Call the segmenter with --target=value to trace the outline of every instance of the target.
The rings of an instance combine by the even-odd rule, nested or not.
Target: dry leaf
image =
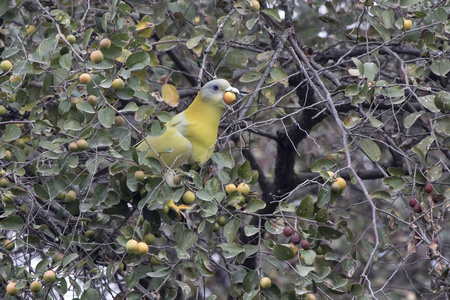
[[[162,92],[161,90],[162,97],[165,103],[172,107],[177,107],[179,103],[179,99],[180,99],[178,92],[174,86],[170,84],[166,84],[162,86]]]

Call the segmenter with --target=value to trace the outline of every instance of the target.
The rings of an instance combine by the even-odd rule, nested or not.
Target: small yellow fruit
[[[99,50],[94,50],[90,55],[90,60],[96,64],[97,64],[101,63],[104,59],[104,57],[103,53]]]
[[[267,277],[264,277],[260,279],[260,285],[262,289],[267,289],[271,287],[271,279]]]
[[[13,83],[18,83],[22,81],[22,76],[20,75],[11,75],[10,78],[10,82]]]
[[[84,73],[80,75],[79,80],[81,84],[86,84],[90,83],[91,79],[91,76],[89,74],[85,73]]]
[[[137,254],[139,254],[141,256],[146,256],[148,253],[149,249],[148,245],[144,242],[140,242],[138,243],[138,247]]]
[[[316,300],[316,299],[315,295],[311,294],[307,294],[305,298],[305,300]]]
[[[257,0],[253,0],[252,2],[251,0],[251,5],[254,10],[258,11],[260,8],[260,4]]]
[[[34,34],[36,30],[35,26],[33,25],[29,25],[26,30],[26,32],[25,36],[30,36]]]
[[[237,191],[241,193],[241,195],[246,196],[250,193],[250,188],[248,184],[244,183],[240,183],[237,188]]]
[[[111,41],[107,38],[105,38],[101,40],[100,43],[100,45],[99,43],[101,49],[105,49],[105,50],[110,48],[111,44]]]
[[[56,197],[57,200],[63,200],[65,197],[65,193],[64,192],[60,192]]]
[[[343,178],[339,177],[335,179],[334,183],[338,184],[340,191],[344,190],[344,189],[346,186],[346,182]]]
[[[68,35],[66,38],[66,39],[70,44],[74,44],[76,42],[76,38],[75,36],[71,34],[72,35]]]
[[[124,125],[125,122],[122,116],[116,116],[115,119],[114,123],[116,126],[120,126]]]
[[[297,246],[293,245],[295,244],[290,244],[290,247],[294,254],[294,256],[297,256],[298,250]]]
[[[31,292],[36,293],[40,292],[42,288],[42,284],[38,281],[33,281],[30,285],[30,290]]]
[[[8,251],[12,251],[15,247],[15,243],[12,241],[8,239],[6,239],[3,244],[4,245],[4,249]]]
[[[70,191],[69,192],[65,194],[65,200],[68,202],[72,202],[76,201],[76,199],[77,195],[75,191],[72,190]]]
[[[6,151],[5,155],[3,159],[7,161],[11,161],[12,159],[12,155],[11,151],[7,150]]]
[[[191,191],[186,191],[183,195],[183,200],[186,204],[190,204],[194,202],[196,197],[194,193]]]
[[[229,184],[225,187],[225,190],[227,194],[231,194],[233,192],[237,190],[237,188],[235,184],[231,183]]]
[[[84,139],[79,139],[76,143],[78,150],[81,151],[86,150],[88,148],[88,144],[86,140]]]
[[[25,141],[23,139],[19,138],[20,139],[16,139],[14,142],[14,146],[15,146],[22,149],[25,147]]]
[[[1,188],[5,188],[8,187],[9,183],[8,179],[6,178],[1,178],[0,181],[0,186]]]
[[[413,25],[411,20],[409,19],[404,19],[403,22],[404,27],[405,31],[409,31],[412,27],[412,25]]]
[[[63,257],[63,254],[62,253],[58,253],[54,256],[53,261],[56,263],[62,261]]]
[[[7,111],[6,107],[2,105],[0,105],[0,116],[2,116],[6,115]]]
[[[44,272],[43,277],[44,281],[48,283],[54,282],[56,278],[56,275],[54,271],[52,270],[46,270],[48,271]]]
[[[232,92],[228,91],[223,94],[223,99],[226,104],[231,105],[236,99],[236,95]]]
[[[14,195],[13,195],[9,193],[3,193],[1,197],[1,201],[5,204],[13,204],[14,202]]]
[[[74,152],[78,151],[78,147],[76,143],[75,142],[71,142],[70,144],[69,142],[68,148],[69,152]]]
[[[62,39],[66,37],[65,36],[64,34],[61,34],[61,36],[58,34],[54,37],[58,40],[58,44],[62,44],[65,43],[64,39]]]
[[[223,216],[221,216],[217,219],[217,223],[221,226],[225,226],[227,222],[227,218],[226,217],[222,215]]]
[[[6,293],[11,296],[15,296],[18,295],[19,291],[15,286],[17,284],[14,282],[12,282],[8,284],[6,288]]]
[[[12,68],[12,64],[9,60],[5,60],[0,63],[0,68],[3,72],[7,72]]]
[[[143,171],[139,170],[135,172],[134,176],[137,182],[138,181],[143,181],[145,178],[145,173]]]
[[[124,81],[120,78],[118,78],[113,81],[111,86],[114,90],[118,90],[119,91],[124,89],[125,85]]]
[[[85,233],[85,237],[89,239],[93,238],[95,236],[95,232],[92,230],[87,230]]]
[[[136,240],[132,239],[130,239],[126,244],[126,251],[131,254],[137,254],[138,252],[138,242]]]
[[[153,245],[155,243],[156,239],[155,235],[151,233],[150,233],[144,236],[144,242],[148,245]]]
[[[87,99],[87,103],[91,105],[92,106],[96,106],[98,102],[98,97],[94,95],[89,95]]]
[[[167,214],[169,212],[169,208],[166,204],[162,209],[159,209],[160,214]]]
[[[220,224],[217,222],[215,222],[213,231],[215,232],[220,230]]]

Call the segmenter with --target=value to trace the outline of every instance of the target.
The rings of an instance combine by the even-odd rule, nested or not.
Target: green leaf
[[[279,259],[284,260],[289,260],[295,257],[293,250],[288,246],[280,244],[275,244],[273,248],[273,252],[275,256]]]
[[[68,265],[77,258],[78,258],[78,254],[76,253],[72,253],[64,257],[62,262],[62,266],[65,267]]]
[[[334,166],[335,164],[332,160],[328,159],[319,159],[311,165],[311,171],[314,172],[318,172],[323,169],[327,170]]]
[[[319,233],[324,236],[325,239],[330,240],[335,240],[340,238],[343,234],[343,233],[338,230],[331,227],[325,226],[319,226],[318,229]]]
[[[171,272],[172,268],[170,267],[164,267],[152,272],[147,272],[146,275],[152,277],[160,278],[165,277]]]
[[[406,128],[410,128],[415,122],[418,118],[419,118],[426,112],[422,111],[419,111],[421,112],[417,112],[407,115],[405,119],[404,120],[404,125]]]
[[[349,129],[354,127],[360,122],[361,118],[357,117],[354,113],[350,113],[344,120],[343,124],[346,128],[350,128]]]
[[[213,199],[213,195],[211,191],[207,189],[201,189],[196,192],[196,196],[200,199],[204,201],[212,201]]]
[[[350,85],[345,88],[345,95],[348,96],[353,96],[358,95],[360,91],[359,88],[358,84],[355,83]]]
[[[233,50],[228,53],[226,57],[226,65],[231,68],[236,69],[241,69],[246,67],[249,61],[248,57],[243,51],[239,50]]]
[[[169,36],[171,35],[161,38],[157,46],[157,50],[161,52],[167,51],[172,49],[178,45],[179,44],[178,41],[179,39],[175,36]]]
[[[222,253],[223,255],[226,259],[235,257],[236,256],[244,251],[244,247],[241,245],[234,243],[225,243],[217,245],[222,249],[223,252]]]
[[[296,214],[299,216],[304,218],[308,218],[312,216],[314,212],[314,208],[313,199],[311,195],[307,195],[301,202],[299,206],[297,207]]]
[[[126,59],[126,64],[131,71],[140,70],[146,68],[150,61],[150,56],[145,52],[137,52],[132,54]]]
[[[89,143],[89,146],[92,148],[102,147],[109,146],[113,144],[113,139],[110,133],[104,130],[100,129],[94,133],[94,134]]]
[[[2,16],[8,11],[10,4],[10,0],[2,0],[4,1],[0,1],[0,16]]]
[[[269,8],[265,8],[267,9],[263,9],[262,12],[263,13],[279,22],[281,22],[281,19],[276,10]]]
[[[255,212],[266,207],[266,203],[263,201],[259,199],[253,198],[255,199],[251,199],[245,211],[251,213],[251,212]]]
[[[99,111],[98,116],[99,121],[104,127],[109,128],[114,124],[115,118],[115,111],[111,107],[107,106],[105,107]]]
[[[396,176],[391,176],[383,179],[383,183],[389,186],[389,190],[394,192],[399,191],[403,189],[405,185],[404,179],[400,177]]]
[[[243,83],[248,83],[253,82],[259,80],[262,76],[262,74],[258,72],[252,71],[248,71],[241,77],[240,77],[239,81]]]
[[[87,288],[89,289],[85,290],[81,296],[81,300],[94,300],[99,299],[99,295],[98,291],[92,288]]]
[[[232,157],[228,152],[221,151],[219,152],[214,152],[212,155],[212,160],[217,164],[222,167],[232,168],[234,165],[234,161]]]
[[[194,263],[197,269],[202,276],[210,277],[214,275],[215,273],[212,268],[211,265],[208,255],[203,251],[199,250],[197,254],[195,255],[194,259]]]
[[[10,142],[15,140],[19,138],[21,134],[21,131],[19,127],[13,124],[7,124],[3,135],[3,142]]]
[[[378,191],[371,193],[370,196],[373,199],[391,200],[391,196],[388,192],[384,191]]]
[[[300,252],[304,260],[307,265],[312,265],[316,256],[317,255],[315,251],[311,250],[300,250]]]
[[[343,261],[342,265],[344,270],[346,273],[348,277],[352,277],[356,269],[356,264],[354,260],[347,258],[346,257]]]
[[[229,220],[224,227],[223,234],[229,243],[233,241],[234,241],[235,238],[241,224],[240,220],[236,218],[232,218],[234,219]]]
[[[4,219],[0,222],[0,227],[4,230],[14,230],[18,231],[22,230],[24,223],[24,219],[23,221],[22,217],[15,215],[11,216],[10,216]]]
[[[246,274],[243,280],[243,287],[244,291],[248,293],[252,291],[253,289],[257,287],[259,283],[259,279],[258,274],[256,270],[252,270]]]
[[[440,76],[445,76],[450,70],[450,62],[448,59],[444,58],[436,58],[431,65],[431,71],[437,75]]]
[[[95,114],[95,111],[93,107],[87,103],[85,102],[80,102],[76,104],[77,109],[84,112],[91,114]]]
[[[371,140],[370,139],[362,138],[361,138],[359,142],[362,149],[368,156],[371,160],[376,162],[377,161],[381,158],[381,152],[377,144]]]
[[[83,37],[83,48],[86,49],[87,49],[88,44],[91,36],[94,30],[91,28],[90,28],[86,30]]]
[[[375,76],[378,74],[378,68],[376,64],[374,63],[368,62],[370,63],[364,63],[364,75],[366,79],[370,82],[374,81]],[[393,18],[393,15],[392,16]]]
[[[19,61],[21,62],[17,63],[13,70],[12,74],[15,75],[21,75],[34,72],[33,71],[33,69],[31,65],[25,61]]]
[[[382,127],[384,125],[383,122],[379,121],[379,120],[372,116],[372,114],[368,113],[366,114],[372,126],[376,128]]]
[[[426,96],[423,96],[418,98],[419,101],[421,105],[422,105],[429,110],[434,113],[439,112],[439,109],[435,106],[434,101],[434,97],[430,95]]]
[[[70,70],[71,69],[72,59],[70,51],[69,53],[65,54],[61,56],[59,62],[61,66],[62,67],[66,69],[66,70]]]
[[[249,237],[254,235],[259,232],[259,228],[255,227],[251,225],[247,225],[246,227],[245,225],[244,232],[245,230],[245,235]]]

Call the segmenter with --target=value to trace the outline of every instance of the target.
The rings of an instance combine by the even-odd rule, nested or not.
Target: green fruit
[[[154,235],[151,233],[150,233],[144,236],[144,242],[149,245],[153,245],[155,243],[156,239],[155,235]]]
[[[105,38],[101,40],[99,46],[100,44],[100,48],[103,49],[109,49],[111,45],[111,41],[107,38]]]
[[[6,179],[8,178],[1,178],[0,181],[0,186],[1,188],[5,188],[8,187],[9,183],[10,182]]]
[[[14,142],[14,146],[15,146],[22,149],[25,147],[25,143],[23,139],[19,138],[20,139],[16,139]]]
[[[145,173],[143,171],[139,170],[135,172],[134,176],[137,182],[138,181],[143,181],[145,178]]]
[[[241,195],[246,196],[250,193],[250,188],[248,184],[244,183],[240,183],[237,188],[237,191],[241,193]]]
[[[98,102],[98,97],[94,95],[89,95],[87,99],[87,103],[91,105],[92,106],[96,106]]]
[[[11,296],[15,296],[18,295],[19,291],[15,286],[17,284],[14,282],[9,283],[6,287],[6,293]]]
[[[7,72],[11,69],[13,65],[12,64],[9,60],[5,60],[0,63],[0,68],[3,72]]]
[[[81,151],[86,150],[88,148],[88,144],[86,140],[82,139],[81,139],[76,142],[76,143],[78,150]]]
[[[160,209],[159,210],[160,213],[163,214],[167,214],[169,211],[169,206],[165,205],[164,208]]]
[[[42,284],[38,281],[33,281],[30,285],[30,290],[31,292],[36,293],[40,292],[42,288]]]
[[[77,194],[76,193],[76,192],[71,190],[70,192],[69,190],[69,192],[65,194],[65,200],[68,202],[72,202],[76,201]]]
[[[153,256],[152,256],[150,260],[151,265],[156,266],[157,266],[161,265],[161,261],[160,261]]]
[[[226,217],[222,215],[222,216],[219,217],[217,221],[217,223],[221,226],[225,226],[227,222],[227,218]]]
[[[69,142],[68,148],[69,152],[74,152],[78,151],[78,147],[76,143],[75,142],[71,142],[70,144]]]
[[[196,197],[194,193],[191,191],[186,191],[183,195],[183,200],[186,204],[190,204],[194,202]]]
[[[66,39],[70,44],[74,44],[76,42],[76,38],[75,36],[71,34],[72,35],[68,35],[66,38]]]
[[[8,251],[12,251],[15,247],[15,243],[12,241],[8,239],[6,239],[3,244],[4,245],[4,249]]]
[[[11,151],[7,150],[6,151],[5,155],[3,159],[7,161],[11,161],[12,159],[12,155]]]
[[[121,126],[124,125],[125,122],[122,116],[116,116],[115,118],[115,122],[113,123],[117,126]]]
[[[7,111],[6,107],[2,105],[0,105],[0,116],[2,116],[6,115]]]
[[[146,256],[148,253],[149,249],[148,245],[144,242],[140,242],[138,243],[138,247],[137,254],[139,254],[141,256]]]
[[[90,83],[91,79],[91,76],[89,74],[85,73],[84,73],[80,75],[79,80],[81,84],[86,84]]]
[[[29,36],[33,35],[36,30],[36,27],[33,25],[29,25],[26,30],[26,32],[25,36]]]
[[[99,50],[96,50],[92,52],[90,56],[91,61],[97,64],[101,63],[104,59],[104,57],[103,53]]]
[[[111,86],[114,90],[118,90],[119,91],[124,89],[125,85],[124,81],[122,79],[118,78],[113,81]]]
[[[43,277],[44,281],[48,283],[54,282],[56,278],[56,275],[54,271],[52,270],[46,270],[48,271],[44,272]]]
[[[93,238],[95,236],[95,232],[92,230],[87,230],[85,233],[85,237],[89,239]]]
[[[65,197],[65,193],[64,192],[60,192],[56,197],[57,200],[63,200]]]
[[[220,229],[220,224],[217,222],[215,222],[214,227],[214,232],[221,230]]]

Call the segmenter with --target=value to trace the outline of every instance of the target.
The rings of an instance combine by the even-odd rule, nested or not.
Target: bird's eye
[[[214,85],[213,88],[214,91],[218,91],[219,90],[219,86],[218,85]]]

